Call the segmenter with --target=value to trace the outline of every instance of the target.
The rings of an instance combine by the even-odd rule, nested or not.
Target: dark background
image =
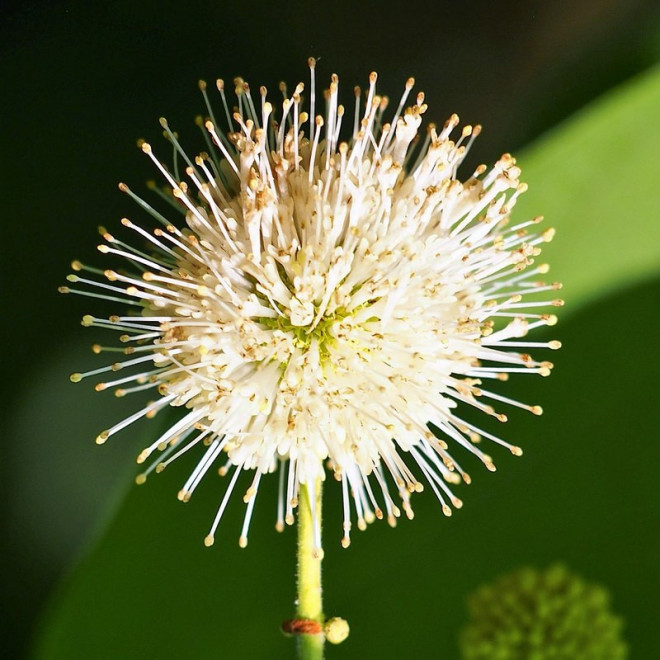
[[[101,405],[87,387],[71,398],[66,374],[81,367],[75,354],[96,340],[76,323],[91,307],[85,300],[56,294],[72,258],[94,259],[97,225],[115,226],[122,215],[139,216],[131,203],[115,189],[119,179],[135,188],[154,175],[148,161],[134,146],[137,138],[159,139],[158,117],[165,114],[182,136],[197,146],[198,132],[191,119],[204,110],[196,80],[241,75],[255,87],[264,83],[275,97],[279,80],[307,81],[306,57],[317,56],[320,85],[335,71],[350,104],[353,84],[365,84],[370,70],[379,71],[379,90],[396,100],[407,77],[413,75],[428,97],[429,115],[439,122],[456,111],[464,121],[482,123],[485,129],[477,145],[478,161],[491,162],[503,151],[515,151],[601,93],[660,60],[660,12],[654,0],[575,0],[571,2],[317,2],[263,3],[116,1],[103,3],[81,1],[0,3],[0,168],[2,187],[2,334],[3,357],[0,486],[5,504],[1,522],[3,595],[7,600],[1,619],[3,645],[8,657],[19,657],[46,596],[88,537],[101,511],[109,510],[129,479],[124,459],[134,447],[110,449],[103,455],[90,446],[80,449],[79,434],[93,439],[103,415],[114,418],[121,403],[111,401]]]

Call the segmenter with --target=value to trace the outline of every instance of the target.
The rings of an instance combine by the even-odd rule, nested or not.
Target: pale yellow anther
[[[139,454],[136,460],[137,463],[140,464],[144,463],[151,454],[151,452],[149,449],[145,449]]]
[[[110,435],[108,430],[104,430],[96,437],[95,442],[100,445],[106,442]]]

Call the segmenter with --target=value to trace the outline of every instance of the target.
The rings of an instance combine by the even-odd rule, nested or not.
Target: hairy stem
[[[319,631],[311,634],[303,633],[299,635],[298,654],[300,660],[322,660],[325,637],[322,631],[324,620],[322,601],[321,568],[323,553],[320,543],[322,485],[320,479],[316,484],[302,485],[299,496],[298,515],[297,584],[298,588],[296,612],[298,619],[318,623]]]

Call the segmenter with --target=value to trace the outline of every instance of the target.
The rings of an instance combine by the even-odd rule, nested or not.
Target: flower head
[[[361,529],[376,517],[394,523],[401,509],[411,518],[410,494],[421,490],[420,474],[435,492],[446,515],[461,504],[450,486],[470,478],[450,452],[448,444],[461,445],[494,471],[492,459],[476,444],[483,436],[519,455],[522,450],[458,417],[457,402],[467,404],[505,421],[489,402],[518,406],[540,415],[541,409],[496,395],[486,383],[517,373],[547,375],[552,365],[527,355],[528,348],[557,348],[559,343],[519,341],[532,329],[557,322],[542,309],[561,304],[550,295],[558,286],[537,281],[548,268],[534,261],[553,232],[533,233],[540,217],[509,227],[510,211],[525,188],[514,159],[506,153],[489,171],[482,165],[463,183],[456,172],[481,128],[467,125],[453,139],[459,120],[454,114],[441,129],[430,123],[423,142],[418,142],[425,105],[422,92],[406,107],[415,80],[409,79],[398,107],[388,122],[387,99],[376,94],[376,73],[371,74],[365,101],[356,87],[354,112],[350,121],[339,101],[338,79],[334,74],[325,96],[326,116],[316,115],[315,62],[310,60],[311,85],[306,106],[301,82],[290,96],[284,86],[281,113],[276,113],[262,86],[259,105],[242,79],[234,81],[238,107],[230,114],[222,80],[217,83],[228,126],[222,131],[200,82],[210,119],[197,121],[204,129],[209,151],[189,158],[165,120],[160,121],[176,153],[174,166],[168,170],[145,141],[140,145],[167,182],[169,200],[184,216],[177,225],[123,184],[119,186],[160,224],[152,232],[124,217],[122,226],[145,246],[138,248],[104,231],[100,252],[122,259],[122,268],[99,271],[75,261],[69,280],[97,288],[98,294],[130,306],[130,313],[105,319],[85,315],[82,323],[117,331],[127,360],[71,379],[122,370],[96,389],[118,388],[116,394],[155,389],[160,397],[98,436],[100,444],[136,420],[172,405],[182,410],[181,418],[139,455],[138,462],[151,461],[139,482],[194,447],[204,448],[200,461],[178,495],[186,502],[209,469],[222,461],[221,474],[230,473],[229,484],[205,543],[210,544],[241,471],[254,476],[243,500],[248,504],[240,544],[244,544],[261,476],[279,470],[278,528],[292,522],[299,490],[325,478],[326,466],[341,484],[344,512],[344,545],[348,545],[352,517]],[[103,275],[105,282],[86,278],[81,270]]]
[[[498,578],[493,584],[482,587],[469,598],[470,623],[462,630],[461,647],[463,660],[490,660],[498,658],[549,660],[556,658],[580,658],[586,660],[610,659],[623,660],[628,657],[628,650],[622,636],[623,621],[610,611],[610,595],[603,587],[586,582],[566,569],[563,565],[558,564],[541,571],[530,568],[523,568]]]

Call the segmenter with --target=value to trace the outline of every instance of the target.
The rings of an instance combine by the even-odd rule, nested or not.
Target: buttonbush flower
[[[119,187],[154,219],[155,229],[122,218],[121,238],[104,230],[100,251],[118,264],[103,271],[74,261],[69,281],[82,287],[61,289],[116,301],[130,310],[108,318],[86,315],[82,324],[119,332],[119,347],[95,346],[95,352],[119,351],[127,357],[106,367],[71,375],[74,381],[104,373],[111,377],[95,386],[99,390],[114,389],[117,395],[152,390],[157,398],[97,436],[101,444],[136,421],[171,406],[181,410],[180,418],[138,456],[147,465],[138,482],[192,449],[202,450],[200,460],[178,495],[186,502],[212,467],[230,481],[205,541],[209,546],[241,473],[253,475],[244,497],[247,506],[240,542],[244,546],[261,477],[279,472],[277,529],[293,522],[300,491],[332,474],[339,483],[344,513],[342,545],[349,545],[352,521],[361,529],[378,517],[394,524],[401,511],[412,518],[411,495],[430,485],[446,515],[462,505],[451,487],[471,480],[455,454],[459,447],[477,456],[490,471],[496,468],[479,441],[483,438],[521,455],[520,448],[460,417],[458,405],[464,403],[504,422],[507,417],[493,406],[507,405],[541,414],[541,407],[511,400],[490,387],[511,374],[549,375],[552,364],[529,356],[529,349],[557,348],[560,343],[526,341],[527,332],[557,322],[550,309],[563,303],[553,297],[559,285],[538,281],[548,266],[536,263],[543,243],[552,239],[552,230],[537,233],[538,217],[511,225],[508,218],[519,195],[525,191],[515,159],[506,153],[489,171],[483,164],[462,182],[456,172],[482,127],[464,126],[455,114],[442,126],[421,127],[426,106],[422,92],[408,102],[415,80],[409,79],[396,109],[389,115],[387,98],[377,94],[375,72],[364,94],[356,87],[352,112],[341,106],[337,76],[332,76],[322,115],[315,89],[315,62],[310,60],[311,88],[279,86],[283,96],[278,112],[262,86],[256,99],[243,79],[235,79],[236,106],[231,113],[223,80],[216,81],[224,117],[216,119],[204,81],[200,83],[209,118],[197,120],[208,143],[205,152],[189,157],[165,119],[160,122],[176,156],[169,169],[146,141],[139,144],[164,179],[167,192],[159,191],[181,216],[176,221],[122,183]],[[316,547],[320,549],[320,527],[316,521]]]
[[[493,584],[483,586],[468,598],[470,621],[461,634],[461,648],[463,660],[491,660],[499,658],[514,660],[549,660],[559,658],[579,658],[583,660],[625,660],[628,656],[628,648],[622,636],[623,621],[610,610],[610,595],[606,589],[598,585],[587,583],[560,563],[543,570],[523,568],[498,578]]]

